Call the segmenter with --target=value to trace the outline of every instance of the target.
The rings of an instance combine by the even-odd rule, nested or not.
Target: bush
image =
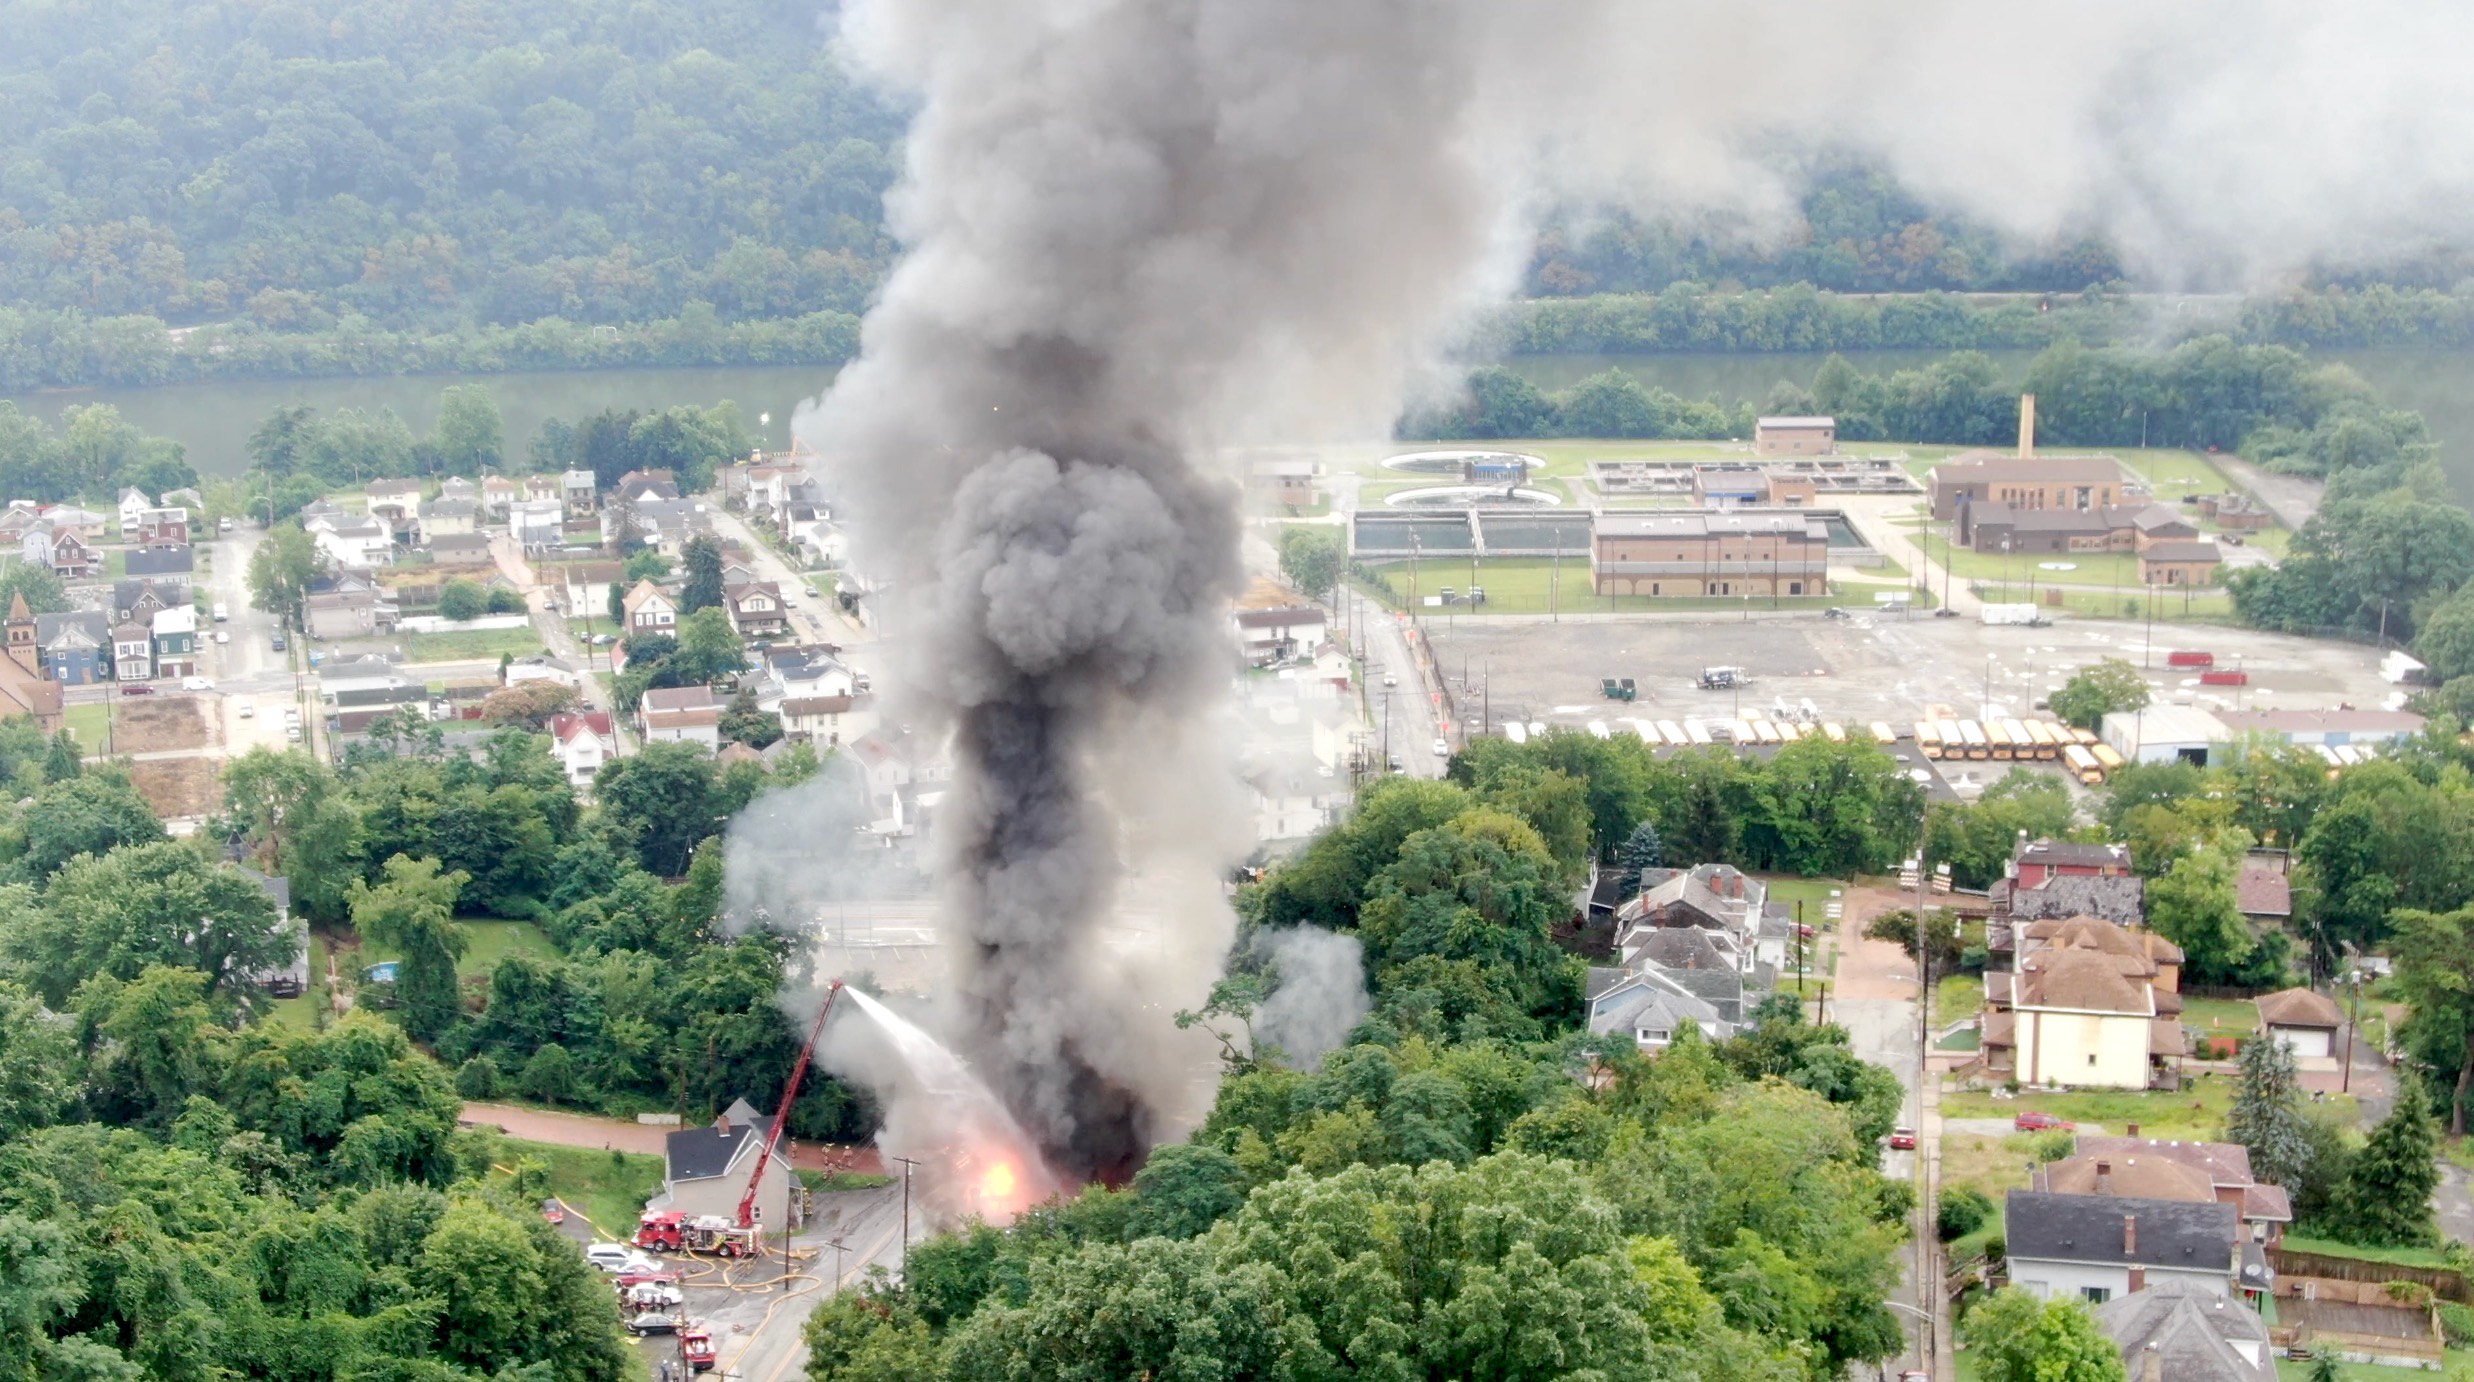
[[[495,1097],[501,1088],[502,1078],[500,1070],[492,1058],[485,1054],[468,1059],[458,1070],[454,1082],[459,1095],[468,1100],[487,1100]]]
[[[2452,1301],[2443,1301],[2438,1303],[2438,1312],[2446,1346],[2453,1349],[2474,1346],[2474,1308]]]
[[[1984,1253],[1990,1262],[2002,1262],[2006,1257],[2006,1235],[1996,1233],[1987,1238],[1984,1245]]]
[[[578,1094],[573,1058],[559,1043],[550,1043],[540,1047],[526,1064],[520,1078],[521,1091],[528,1097],[542,1102],[556,1104],[573,1102]]]
[[[2025,1141],[2030,1160],[2040,1164],[2067,1159],[2076,1153],[2076,1132],[2069,1129],[2052,1129],[2030,1135]]]
[[[1945,1192],[1939,1203],[1937,1213],[1937,1230],[1940,1240],[1946,1243],[1965,1236],[1981,1228],[1991,1215],[1993,1206],[1988,1197],[1972,1188],[1960,1187]]]
[[[472,580],[457,578],[446,582],[440,589],[437,607],[440,617],[453,621],[465,621],[481,616],[487,608],[487,598],[480,586]]]

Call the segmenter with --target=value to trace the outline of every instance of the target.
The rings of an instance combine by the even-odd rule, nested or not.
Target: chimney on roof
[[[2095,1194],[2111,1194],[2111,1164],[2108,1160],[2100,1159],[2095,1164]]]
[[[2036,408],[2035,394],[2023,393],[2020,399],[2018,453],[2021,459],[2032,459],[2034,455]]]
[[[2137,1253],[2137,1215],[2124,1215],[2123,1228],[2123,1251],[2126,1256]]]
[[[728,1136],[731,1131],[731,1123],[727,1110],[716,1116],[715,1130],[724,1136]]]

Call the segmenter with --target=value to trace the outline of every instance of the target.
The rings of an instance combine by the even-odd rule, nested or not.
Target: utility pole
[[[2350,1076],[2354,1047],[2355,1035],[2359,1021],[2360,969],[2350,968],[2346,977],[2351,991],[2349,1017],[2346,1034],[2346,1046],[2341,1079],[2341,1093],[2350,1092]]]
[[[907,1255],[910,1238],[910,1207],[912,1170],[918,1163],[913,1159],[905,1157],[893,1158],[903,1166],[903,1188],[901,1218],[901,1236],[900,1275],[907,1286]]]
[[[838,1294],[845,1278],[844,1257],[847,1245],[845,1237],[837,1237],[826,1241],[827,1245],[834,1249],[836,1256],[836,1267],[831,1291],[827,1294]]]
[[[2145,647],[2143,654],[2143,668],[2152,670],[2153,628],[2155,615],[2156,591],[2153,583],[2144,583],[2146,591],[2146,624]]]

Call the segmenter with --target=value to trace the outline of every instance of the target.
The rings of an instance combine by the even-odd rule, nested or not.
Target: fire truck
[[[632,1243],[637,1247],[656,1251],[704,1253],[727,1257],[759,1257],[765,1252],[764,1230],[757,1204],[759,1191],[818,1040],[844,985],[838,979],[832,983],[785,1086],[781,1100],[743,1194],[731,1219],[713,1215],[690,1216],[678,1211],[644,1211]]]

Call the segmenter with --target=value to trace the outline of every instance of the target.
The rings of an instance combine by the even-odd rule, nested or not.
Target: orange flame
[[[982,1177],[980,1189],[983,1202],[995,1205],[1006,1205],[1016,1191],[1017,1184],[1015,1171],[1008,1162],[998,1161],[989,1166]]]

